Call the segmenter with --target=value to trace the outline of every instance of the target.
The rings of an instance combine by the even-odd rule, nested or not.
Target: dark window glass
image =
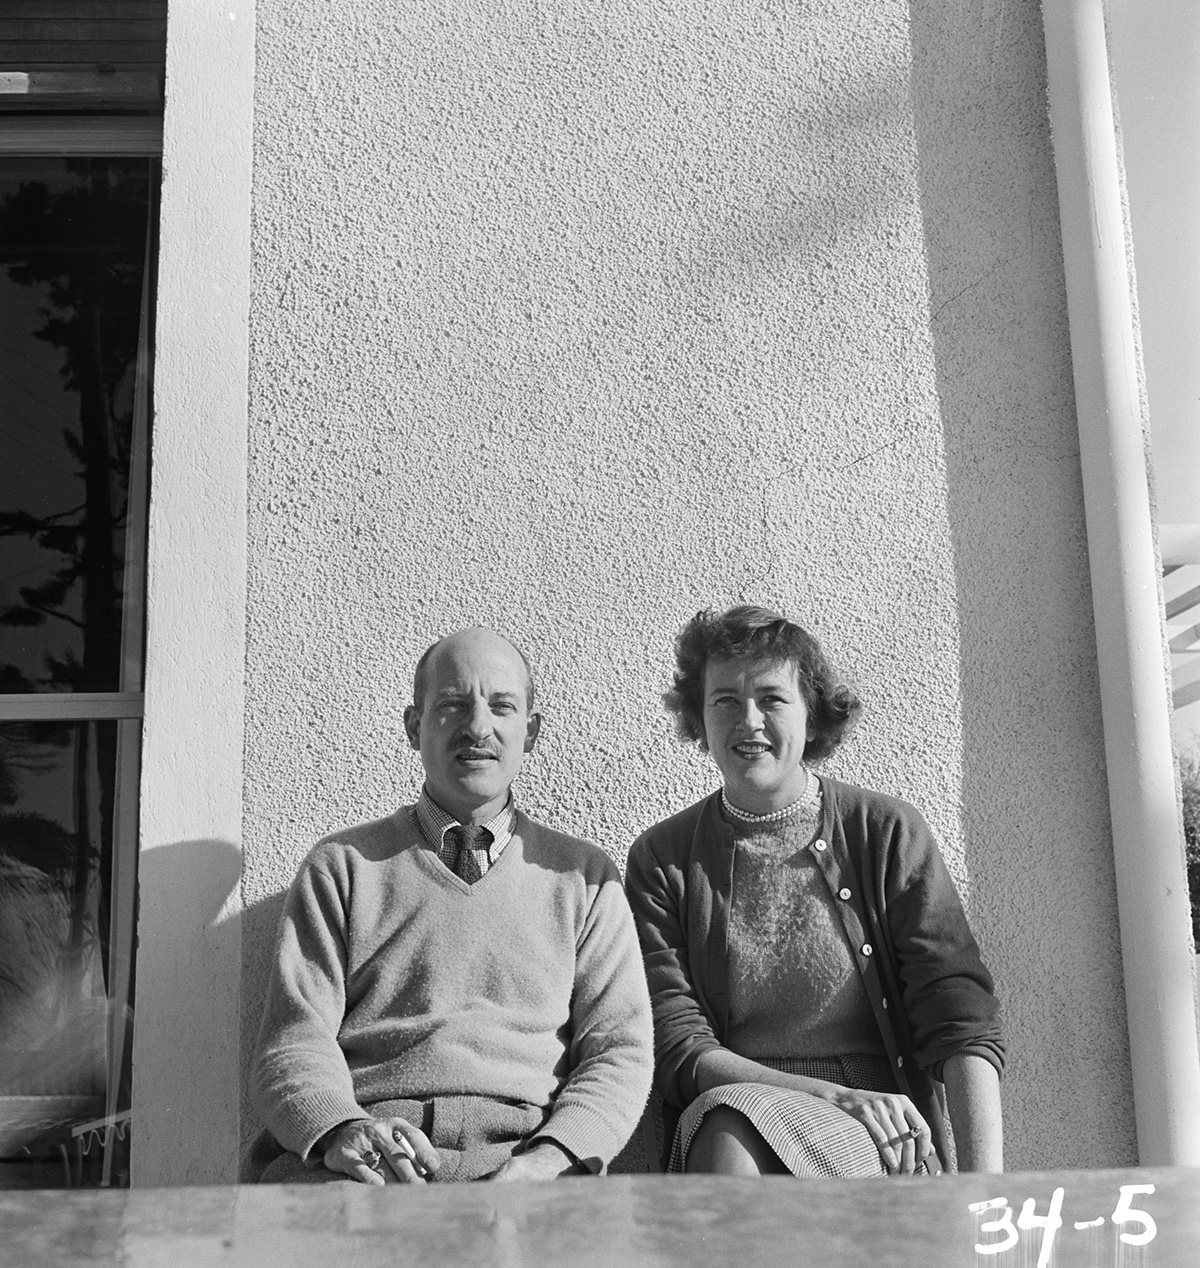
[[[0,466],[0,693],[140,690],[140,578],[133,584],[124,576],[139,542],[130,541],[131,459],[149,440],[136,421],[147,418],[148,315],[150,240],[158,182],[158,160],[98,158],[0,159],[0,401],[0,422],[4,459]],[[124,607],[131,601],[138,605],[134,625]]]

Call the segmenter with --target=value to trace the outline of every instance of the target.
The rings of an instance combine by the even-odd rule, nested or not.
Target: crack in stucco
[[[1005,257],[976,279],[969,283],[947,299],[943,301],[931,315],[931,322],[936,321],[947,308],[968,293],[978,288],[989,278],[1010,262],[1009,257]]]

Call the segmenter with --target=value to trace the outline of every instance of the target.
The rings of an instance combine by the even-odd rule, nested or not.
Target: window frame
[[[108,999],[130,1004],[136,943],[139,812],[145,703],[145,690],[128,682],[133,666],[142,678],[145,656],[151,403],[149,390],[151,349],[149,312],[155,296],[144,294],[134,396],[134,434],[130,458],[130,512],[121,625],[120,689],[110,692],[0,693],[0,722],[76,722],[117,721],[109,916],[112,934],[108,951]],[[18,157],[41,158],[100,157],[160,159],[162,155],[162,120],[157,118],[71,116],[9,117],[0,131],[0,158]],[[129,1110],[114,1115],[128,1039],[124,1007],[110,1008],[107,1039],[108,1065],[104,1119],[77,1128],[76,1135],[94,1129],[104,1140],[130,1117]],[[105,1148],[101,1184],[106,1186],[111,1182],[113,1153]],[[154,267],[148,241],[143,287],[151,287]]]

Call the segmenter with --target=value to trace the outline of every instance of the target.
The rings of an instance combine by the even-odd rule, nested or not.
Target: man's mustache
[[[456,755],[465,752],[477,755],[485,755],[499,759],[499,752],[492,745],[466,742],[459,742],[454,747],[453,751]]]

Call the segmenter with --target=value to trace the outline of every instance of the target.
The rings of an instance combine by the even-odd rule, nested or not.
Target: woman
[[[712,755],[724,788],[644,833],[630,851],[626,886],[639,931],[654,1008],[657,1079],[671,1148],[667,1169],[741,1174],[866,1175],[940,1170],[949,1160],[939,1089],[944,1085],[960,1170],[1002,1170],[999,1082],[1004,1046],[992,984],[930,830],[916,809],[901,801],[814,774],[809,767],[835,750],[862,708],[853,691],[836,681],[816,640],[782,616],[759,607],[737,607],[723,614],[702,611],[679,633],[674,688],[663,697],[683,736]]]

